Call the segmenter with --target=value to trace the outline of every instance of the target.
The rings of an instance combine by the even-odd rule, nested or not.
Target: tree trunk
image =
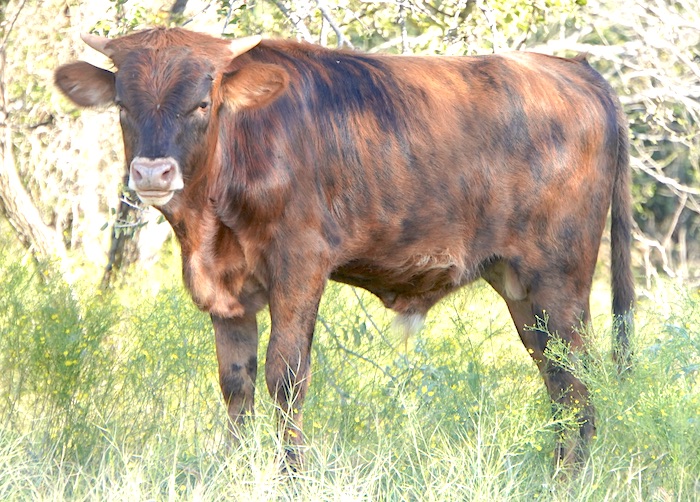
[[[0,49],[0,203],[0,208],[15,231],[17,236],[23,245],[30,251],[37,262],[43,264],[57,259],[63,261],[66,255],[66,250],[60,235],[57,231],[44,223],[38,210],[25,188],[17,171],[13,149],[12,131],[7,112],[7,100],[5,80],[6,52],[4,43]]]
[[[139,222],[139,217],[138,210],[122,198],[120,198],[117,214],[117,219],[112,228],[110,247],[108,258],[108,262],[105,268],[100,286],[103,290],[109,288],[116,281],[119,272],[123,272],[128,266],[136,262],[139,258],[138,237],[141,226]],[[126,177],[124,183],[126,185]]]

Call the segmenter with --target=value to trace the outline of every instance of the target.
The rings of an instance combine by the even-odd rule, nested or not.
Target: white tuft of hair
[[[404,343],[407,343],[407,340],[418,333],[423,328],[425,321],[425,315],[418,313],[412,313],[408,314],[400,314],[395,317],[392,323],[392,330],[400,335]]]

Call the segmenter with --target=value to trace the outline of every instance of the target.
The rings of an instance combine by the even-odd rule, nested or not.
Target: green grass
[[[313,350],[313,376],[305,410],[305,431],[308,437],[307,464],[302,472],[289,478],[279,474],[278,457],[282,449],[275,436],[274,410],[260,371],[255,420],[247,426],[245,442],[235,449],[227,445],[225,410],[218,387],[213,337],[208,317],[194,309],[175,272],[156,293],[140,284],[127,284],[112,295],[100,295],[91,284],[44,284],[12,245],[0,244],[0,478],[0,500],[591,500],[700,500],[700,294],[663,284],[641,301],[636,316],[634,372],[620,381],[610,359],[608,285],[597,281],[589,366],[575,370],[589,383],[598,412],[598,436],[591,446],[590,460],[579,476],[568,479],[552,467],[555,427],[543,383],[512,327],[504,305],[488,288],[477,285],[447,299],[430,314],[425,330],[405,344],[390,331],[391,315],[366,293],[331,283],[324,297]],[[269,320],[266,313],[260,315],[262,369]]]

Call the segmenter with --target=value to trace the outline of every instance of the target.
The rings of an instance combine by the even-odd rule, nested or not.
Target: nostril
[[[161,172],[160,175],[161,180],[165,182],[169,182],[173,179],[175,170],[173,165],[169,165],[163,167]]]

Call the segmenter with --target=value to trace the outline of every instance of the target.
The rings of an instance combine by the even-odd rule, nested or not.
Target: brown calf
[[[145,203],[156,205],[171,224],[182,246],[184,280],[197,306],[211,314],[215,332],[221,387],[233,425],[252,411],[257,369],[257,311],[269,304],[272,324],[265,374],[268,389],[280,407],[284,439],[293,446],[301,445],[302,403],[308,387],[311,344],[318,305],[328,278],[365,288],[408,321],[421,320],[439,299],[481,276],[505,299],[521,339],[539,368],[553,402],[575,409],[580,422],[580,433],[561,442],[556,458],[568,461],[578,456],[594,433],[594,413],[586,386],[566,368],[546,358],[547,341],[557,335],[576,353],[584,350],[578,327],[589,322],[589,294],[599,246],[609,207],[612,214],[612,278],[614,323],[620,352],[626,350],[634,296],[630,265],[630,182],[627,129],[619,104],[608,84],[582,58],[565,59],[523,52],[482,57],[418,57],[370,55],[255,37],[227,41],[178,29],[152,29],[113,40],[86,35],[84,41],[110,57],[118,70],[114,73],[79,61],[58,68],[55,82],[67,96],[82,107],[115,103],[119,108],[131,186]],[[298,449],[290,448],[289,461],[297,461]],[[548,316],[547,330],[536,319]]]

